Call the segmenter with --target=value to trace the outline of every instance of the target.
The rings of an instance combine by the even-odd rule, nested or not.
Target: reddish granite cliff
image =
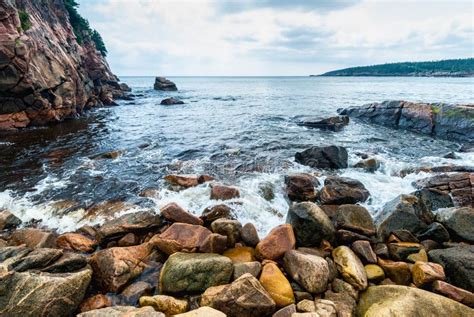
[[[104,57],[96,48],[95,44],[87,34],[83,39],[78,40],[71,24],[71,17],[65,5],[66,0],[0,0],[0,130],[22,128],[31,125],[43,125],[79,115],[86,109],[96,106],[113,103],[113,99],[122,96],[127,87],[118,83],[118,79],[111,71]]]

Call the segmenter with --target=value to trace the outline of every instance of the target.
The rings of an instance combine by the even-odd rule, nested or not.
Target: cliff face
[[[83,41],[80,46],[75,35],[63,0],[0,0],[0,130],[20,128],[32,125],[43,125],[79,115],[86,109],[100,105],[113,103],[113,98],[122,96],[127,87],[118,83],[118,79],[111,71],[105,59],[96,48],[93,41]],[[23,15],[21,22],[19,16]]]

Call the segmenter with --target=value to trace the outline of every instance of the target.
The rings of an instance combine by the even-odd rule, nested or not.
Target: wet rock
[[[238,189],[239,188],[218,184],[212,184],[211,187],[211,194],[210,199],[217,200],[228,200],[240,197],[240,193]]]
[[[91,279],[92,274],[91,270],[84,270],[76,273],[60,274],[38,273],[26,272],[22,273],[16,272],[12,272],[0,273],[0,283],[1,287],[0,298],[0,316],[70,316],[78,307],[84,296]]]
[[[117,243],[118,246],[120,247],[124,247],[137,245],[140,243],[140,239],[136,235],[132,233],[128,233],[120,239]]]
[[[424,229],[417,234],[417,238],[420,240],[433,240],[437,242],[444,242],[449,241],[450,237],[449,233],[445,227],[441,224],[437,222],[433,222]]]
[[[24,246],[9,246],[5,247],[1,247],[0,250],[0,263],[8,265],[10,264],[2,263],[7,261],[11,264],[25,256],[32,251],[32,249]]]
[[[117,150],[115,151],[110,151],[101,153],[90,157],[90,158],[95,160],[110,159],[115,159],[119,158],[122,154],[122,151]]]
[[[337,240],[338,244],[349,245],[356,241],[361,240],[368,241],[372,240],[370,238],[364,235],[354,232],[348,230],[340,229],[342,230],[337,230],[336,235]]]
[[[387,240],[389,243],[406,242],[419,243],[419,241],[414,234],[409,231],[405,229],[397,229],[399,230],[394,230]]]
[[[349,296],[345,293],[335,293],[331,291],[326,291],[324,297],[325,299],[333,302],[336,308],[337,312],[337,316],[348,317],[355,316],[356,302],[353,297]]]
[[[145,211],[126,214],[116,219],[111,220],[105,223],[99,228],[97,233],[100,243],[104,244],[111,240],[119,238],[130,232],[135,233],[148,232],[156,230],[162,225],[162,221],[159,216],[151,212]]]
[[[154,88],[155,90],[172,91],[176,91],[178,90],[176,86],[173,82],[169,80],[164,77],[156,77],[155,79]]]
[[[112,303],[111,298],[105,295],[101,294],[97,294],[86,299],[82,302],[80,306],[80,310],[81,312],[85,312],[93,310],[95,310],[112,306]]]
[[[142,281],[137,282],[133,283],[126,287],[120,294],[120,303],[127,305],[137,305],[139,300],[142,296],[146,296],[151,295],[152,291],[154,287],[150,284],[146,282]]]
[[[330,176],[326,178],[324,187],[320,190],[319,198],[322,204],[327,204],[331,205],[334,204],[338,205],[347,204],[355,204],[359,202],[364,202],[369,198],[370,194],[363,184],[360,182],[351,178],[334,176]]]
[[[457,287],[440,280],[433,281],[432,287],[433,291],[449,298],[466,305],[470,307],[474,307],[474,293],[468,291]]]
[[[285,177],[286,191],[288,198],[292,201],[315,201],[317,197],[317,192],[315,187],[319,187],[319,183],[316,178],[309,174],[298,173],[300,174],[292,174]]]
[[[33,248],[52,248],[56,247],[56,237],[53,232],[40,229],[30,228],[26,228],[20,229],[14,231],[10,237],[10,245],[19,245],[24,244],[28,247]]]
[[[329,277],[329,269],[327,261],[323,258],[313,255],[305,254],[295,250],[286,251],[283,261],[285,270],[290,277],[303,287],[310,293],[320,293],[325,291],[326,289]]]
[[[389,316],[438,316],[441,311],[443,315],[450,316],[468,316],[472,314],[472,310],[468,307],[445,297],[419,289],[410,287],[394,285],[388,285],[384,286],[373,286],[368,288],[366,292],[362,293],[357,308],[357,312],[358,316],[376,317]]]
[[[236,220],[233,220],[220,218],[211,223],[211,230],[216,233],[227,236],[227,242],[229,247],[233,247],[236,242],[240,241],[241,235],[242,226],[240,222]]]
[[[378,258],[378,266],[382,267],[387,277],[394,282],[399,285],[410,285],[410,283],[412,278],[411,273],[409,266],[406,262],[397,262],[389,260],[385,260]]]
[[[474,242],[474,208],[468,207],[463,207],[459,208],[448,208],[439,210],[435,218],[444,225],[454,236],[470,242]]]
[[[469,291],[474,292],[474,245],[462,246],[444,249],[433,250],[428,253],[430,261],[440,264],[444,267],[446,277],[448,282],[458,287],[460,287]]]
[[[14,229],[15,228],[21,224],[21,220],[9,211],[7,210],[3,210],[1,211],[0,212],[0,230]]]
[[[367,209],[361,206],[357,205],[346,205],[348,204],[339,206],[334,216],[333,220],[337,229],[344,229],[357,232],[368,236],[375,235],[376,231],[375,225],[371,216]]]
[[[283,224],[285,225],[280,225],[272,229],[268,235],[257,244],[256,249],[256,256],[261,259],[265,259],[276,260],[280,258],[284,255],[286,251],[294,249],[296,241],[292,226],[288,224]]]
[[[202,225],[204,224],[203,220],[192,214],[186,211],[176,203],[172,202],[167,204],[160,209],[161,215],[166,219],[172,222],[178,222],[191,224],[196,225]]]
[[[176,315],[174,316],[177,317],[225,317],[227,316],[223,313],[217,310],[210,307],[204,306],[205,307],[200,307],[197,309],[184,313]]]
[[[199,246],[199,251],[205,253],[216,253],[220,254],[224,252],[227,247],[227,236],[219,235],[221,234],[212,233],[206,237],[202,245]]]
[[[356,168],[361,168],[368,172],[374,172],[380,168],[380,162],[374,158],[368,158],[358,162],[353,166]]]
[[[155,236],[149,241],[166,254],[170,254],[181,251],[186,252],[194,252],[203,247],[207,238],[213,233],[206,228],[201,226],[182,223],[174,223],[161,234]]]
[[[379,266],[375,264],[368,264],[364,266],[365,271],[369,282],[378,283],[385,279],[385,274],[382,268]]]
[[[328,146],[326,147],[312,147],[301,152],[295,153],[295,161],[300,164],[309,166],[315,168],[326,168],[339,169],[348,167],[348,155],[347,151],[344,147],[338,146]]]
[[[164,292],[174,293],[187,292],[202,292],[210,287],[228,283],[232,277],[233,269],[232,261],[227,257],[215,254],[198,254],[176,253],[171,255],[165,263],[161,271],[160,278],[160,289]]]
[[[224,204],[220,204],[210,207],[206,208],[203,212],[200,217],[205,223],[207,225],[220,218],[231,219],[231,208],[228,206]]]
[[[164,177],[165,180],[170,184],[174,186],[178,186],[186,188],[192,187],[214,180],[213,176],[207,175],[184,174],[169,174]]]
[[[76,233],[66,233],[61,235],[57,239],[57,247],[62,249],[83,252],[93,252],[96,246],[97,246],[97,242],[80,234]]]
[[[421,203],[425,205],[428,210],[433,211],[437,210],[441,208],[445,208],[454,207],[453,202],[451,197],[448,193],[433,189],[424,188],[416,191],[411,194],[415,196],[419,199]]]
[[[261,284],[275,302],[277,307],[284,307],[295,303],[295,299],[294,297],[292,288],[289,282],[281,271],[276,264],[271,262],[264,265],[260,276],[259,280]]]
[[[392,259],[399,261],[406,260],[406,259],[410,254],[417,253],[421,250],[422,246],[418,243],[404,242],[401,242],[397,243],[389,243],[388,246],[389,253]]]
[[[255,252],[253,248],[249,247],[237,246],[237,247],[226,250],[223,254],[225,256],[231,259],[233,263],[253,262],[255,259]]]
[[[59,258],[63,254],[62,250],[49,248],[39,248],[35,249],[26,255],[20,258],[16,261],[9,265],[10,268],[19,272],[21,272],[32,269],[40,269],[45,267]]]
[[[79,314],[77,317],[106,317],[104,316],[111,317],[167,317],[163,313],[157,312],[151,307],[143,307],[139,308],[132,306],[112,306],[114,307],[109,307],[90,311]]]
[[[245,274],[231,284],[214,287],[207,289],[202,296],[201,301],[201,306],[209,306],[218,310],[230,317],[253,317],[270,315],[275,311],[275,303],[271,297],[255,277],[249,274]]]
[[[168,316],[174,315],[186,312],[188,309],[188,301],[181,299],[177,299],[171,296],[163,295],[157,295],[153,296],[144,296],[140,298],[139,303],[141,307],[147,306],[151,306],[156,310],[161,312]]]
[[[445,276],[443,267],[439,264],[428,262],[423,262],[419,261],[414,264],[412,271],[412,275],[414,284],[418,287],[423,286],[437,280],[444,280]]]
[[[265,182],[259,185],[259,193],[261,197],[268,201],[272,201],[275,197],[274,190],[274,185],[270,182]]]
[[[427,262],[428,262],[428,256],[425,250],[423,249],[422,249],[417,253],[411,254],[406,258],[408,262],[414,263],[418,261]]]
[[[88,258],[84,255],[72,253],[64,253],[60,258],[56,260],[51,264],[41,270],[45,272],[54,273],[62,273],[73,272],[81,269],[85,267],[88,263]]]
[[[241,276],[249,272],[252,276],[256,277],[260,274],[262,266],[259,261],[254,261],[252,262],[234,263],[233,280],[235,280]]]
[[[183,104],[185,103],[181,100],[173,97],[163,99],[160,103],[160,105],[174,105]]]
[[[340,246],[333,250],[332,255],[339,272],[347,282],[359,290],[364,290],[367,286],[367,277],[362,263],[359,258],[355,255],[351,249],[345,246]]]
[[[430,223],[434,221],[434,215],[421,203],[417,197],[410,195],[400,195],[391,201],[385,204],[380,214],[376,217],[375,221],[378,228],[378,234],[384,239],[389,236],[391,232],[401,229],[407,230],[413,233],[416,233],[426,229]]]
[[[349,116],[333,116],[335,117],[323,118],[314,117],[306,118],[304,120],[297,123],[298,125],[307,127],[312,128],[317,128],[323,130],[330,130],[336,132],[341,131],[345,126],[349,124]]]
[[[255,247],[260,241],[257,230],[256,230],[255,226],[251,223],[247,223],[242,227],[241,234],[242,241],[247,245],[250,246]]]
[[[293,204],[289,209],[286,222],[292,225],[295,235],[297,244],[300,246],[318,246],[323,240],[334,241],[335,230],[333,225],[325,212],[314,203],[306,202]]]
[[[369,263],[373,264],[377,263],[377,257],[370,244],[370,242],[362,240],[356,240],[352,245],[352,249],[360,258],[364,263]]]
[[[272,317],[292,317],[295,312],[296,314],[296,305],[294,304],[292,304],[282,308],[273,314]]]
[[[152,252],[152,248],[150,244],[146,243],[141,245],[129,247],[115,247],[98,251],[92,255],[90,262],[94,272],[94,279],[97,283],[100,289],[105,292],[117,292],[124,288],[128,283],[143,272],[148,266],[145,262]]]

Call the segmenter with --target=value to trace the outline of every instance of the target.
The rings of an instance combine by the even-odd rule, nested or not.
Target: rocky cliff
[[[72,0],[1,0],[0,5],[0,130],[21,128],[32,125],[43,125],[79,115],[86,109],[96,106],[113,103],[113,99],[122,96],[127,88],[125,84],[119,84],[118,79],[111,71],[104,57],[97,48],[90,34],[86,34],[79,29],[73,30],[72,19],[66,5],[77,5]]]

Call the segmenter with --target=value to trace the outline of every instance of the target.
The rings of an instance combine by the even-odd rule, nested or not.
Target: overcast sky
[[[474,53],[474,17],[473,1],[440,0],[436,1],[311,0],[258,0],[254,1],[240,0],[79,0],[79,11],[102,36],[109,52],[108,61],[113,71],[119,75],[190,75],[301,75],[316,74],[339,68],[390,62],[431,60],[472,57]]]

